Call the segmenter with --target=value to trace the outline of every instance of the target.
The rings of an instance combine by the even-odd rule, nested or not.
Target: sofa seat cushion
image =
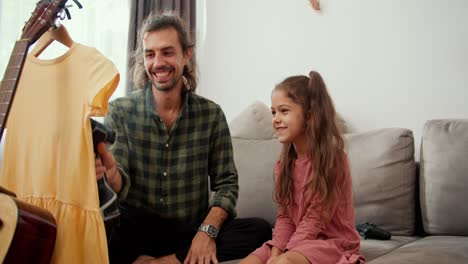
[[[389,231],[394,235],[410,236],[414,235],[415,217],[415,180],[414,141],[412,132],[408,129],[398,128],[385,128],[364,132],[345,135],[353,185],[355,216],[357,224],[369,222]]]
[[[373,239],[361,240],[361,253],[366,257],[366,263],[378,257],[388,253],[406,244],[416,240],[421,237],[399,236],[392,236],[391,240],[375,240]]]
[[[452,263],[468,263],[468,237],[448,236],[429,236],[407,244],[383,256],[377,258],[370,262],[372,264],[385,264],[389,263],[410,264],[429,264]]]
[[[421,208],[424,231],[429,234],[434,235],[468,235],[468,207],[466,204],[468,197],[468,119],[463,120],[459,119],[431,120],[426,122],[423,132],[421,152],[420,187],[420,194]]]

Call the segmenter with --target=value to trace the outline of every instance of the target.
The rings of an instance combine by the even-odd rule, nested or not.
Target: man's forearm
[[[227,218],[228,217],[228,213],[222,208],[217,206],[212,206],[207,216],[203,222],[202,224],[209,224],[214,226],[219,230],[224,222]]]

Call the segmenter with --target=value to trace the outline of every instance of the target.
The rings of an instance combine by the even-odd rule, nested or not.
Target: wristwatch
[[[215,226],[207,224],[208,225],[201,225],[198,229],[198,231],[204,232],[208,234],[210,237],[215,238],[216,238],[218,234],[218,230]]]

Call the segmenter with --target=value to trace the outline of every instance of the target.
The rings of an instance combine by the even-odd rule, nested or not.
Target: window
[[[72,5],[70,9],[71,16],[71,20],[56,20],[61,24],[65,25],[70,35],[74,41],[85,45],[94,47],[115,64],[120,73],[120,82],[111,99],[123,96],[125,93],[127,59],[127,47],[129,16],[129,1],[101,0],[78,0],[84,6],[80,10],[72,0],[68,0],[67,4]],[[20,37],[23,26],[30,17],[38,0],[22,0],[20,1],[0,1],[0,44],[0,79],[2,79],[12,51],[15,43]],[[41,58],[51,58],[56,57],[64,52],[65,48],[58,43],[53,42],[41,55]]]

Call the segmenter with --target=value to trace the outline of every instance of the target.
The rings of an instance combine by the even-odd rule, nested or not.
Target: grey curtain
[[[193,38],[195,37],[196,21],[196,0],[128,0],[131,1],[130,10],[130,14],[128,42],[128,58],[130,63],[130,54],[135,50],[137,43],[137,33],[144,19],[152,12],[158,12],[171,11],[181,16],[189,28]],[[126,89],[127,93],[132,91],[133,87],[132,82],[131,64],[127,62],[127,78]]]

